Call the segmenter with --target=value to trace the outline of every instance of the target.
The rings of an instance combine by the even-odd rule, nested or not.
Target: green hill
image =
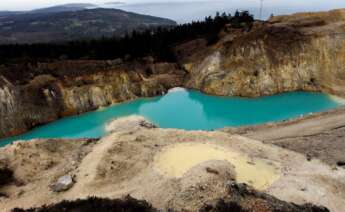
[[[16,13],[2,16],[0,20],[0,44],[17,43],[35,43],[58,42],[79,39],[85,39],[115,36],[122,37],[128,32],[135,30],[140,31],[152,27],[177,25],[174,21],[167,19],[132,13],[116,9],[87,9],[71,11],[61,11],[61,7],[54,7],[23,13]]]

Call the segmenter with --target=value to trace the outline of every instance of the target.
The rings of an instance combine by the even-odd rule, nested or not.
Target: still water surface
[[[181,89],[175,89],[162,97],[144,98],[111,106],[106,108],[76,116],[68,117],[34,129],[25,134],[7,139],[0,140],[0,146],[3,146],[15,140],[26,140],[36,138],[82,138],[87,137],[94,138],[106,135],[105,125],[116,118],[132,115],[141,115],[163,128],[175,128],[189,130],[211,130],[228,126],[236,126],[251,125],[283,120],[298,117],[306,114],[328,110],[343,105],[326,95],[321,93],[301,92],[290,92],[271,96],[256,98],[224,97],[212,96],[203,94],[197,91]]]

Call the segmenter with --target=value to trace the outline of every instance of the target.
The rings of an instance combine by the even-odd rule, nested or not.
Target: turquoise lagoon
[[[255,98],[227,97],[222,97],[206,95],[194,90],[175,89],[163,96],[151,98],[143,98],[128,102],[111,106],[95,111],[76,116],[64,118],[56,121],[36,128],[22,135],[0,140],[0,147],[16,140],[27,140],[35,138],[96,138],[106,135],[105,125],[116,118],[132,115],[142,115],[162,128],[175,128],[189,130],[211,130],[228,126],[239,126],[260,124],[268,122],[285,120],[308,114],[327,110],[341,106],[341,102],[335,101],[328,95],[320,93],[306,92],[291,92],[270,96]]]

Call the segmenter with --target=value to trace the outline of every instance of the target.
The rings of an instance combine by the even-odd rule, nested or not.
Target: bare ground
[[[317,158],[335,168],[339,161],[345,161],[345,108],[341,108],[334,110],[315,114],[301,118],[278,123],[272,123],[263,125],[237,128],[226,128],[221,130],[221,131],[230,133],[239,134],[243,136],[262,141],[263,143],[272,144],[291,150],[304,154],[307,158]]]
[[[48,140],[19,143],[0,149],[0,154],[2,158],[14,172],[15,182],[0,188],[0,192],[5,193],[9,198],[0,198],[0,207],[6,211],[16,207],[29,208],[58,202],[65,199],[70,200],[92,196],[107,198],[119,198],[129,194],[138,199],[145,199],[159,209],[173,208],[177,210],[185,209],[190,211],[194,211],[201,207],[204,203],[224,196],[227,192],[225,185],[233,180],[237,180],[236,176],[241,174],[231,161],[215,161],[213,157],[205,159],[191,168],[187,168],[181,177],[175,177],[164,174],[156,161],[158,155],[181,144],[188,144],[197,148],[199,144],[211,148],[215,146],[223,151],[236,153],[249,159],[247,163],[254,167],[263,161],[269,166],[276,166],[279,177],[264,188],[263,191],[285,201],[303,204],[308,202],[318,205],[324,205],[332,211],[341,211],[345,206],[345,170],[341,169],[336,170],[319,160],[308,161],[304,155],[285,149],[241,136],[222,132],[187,131],[170,129],[149,128],[139,119],[140,127],[122,128],[120,132],[113,129],[111,134],[98,141],[62,141]],[[75,184],[71,189],[65,192],[56,193],[51,191],[49,185],[59,177],[66,174],[74,176]],[[184,155],[185,159],[189,160],[188,156]],[[124,121],[121,126],[127,125]]]

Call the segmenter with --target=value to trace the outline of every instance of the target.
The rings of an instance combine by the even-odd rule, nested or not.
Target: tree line
[[[89,40],[79,40],[60,43],[17,44],[0,45],[0,64],[22,61],[41,61],[61,59],[89,59],[102,60],[128,57],[133,58],[143,57],[149,55],[159,60],[170,61],[175,60],[171,47],[178,43],[198,38],[205,38],[210,44],[216,42],[220,31],[225,25],[229,24],[233,27],[237,28],[250,27],[254,20],[253,16],[247,11],[241,12],[237,11],[234,15],[224,13],[222,14],[218,13],[213,17],[209,16],[202,21],[197,21],[168,28],[164,28],[160,27],[156,28],[148,29],[142,32],[133,31],[130,35],[128,34],[121,38],[114,37]]]

